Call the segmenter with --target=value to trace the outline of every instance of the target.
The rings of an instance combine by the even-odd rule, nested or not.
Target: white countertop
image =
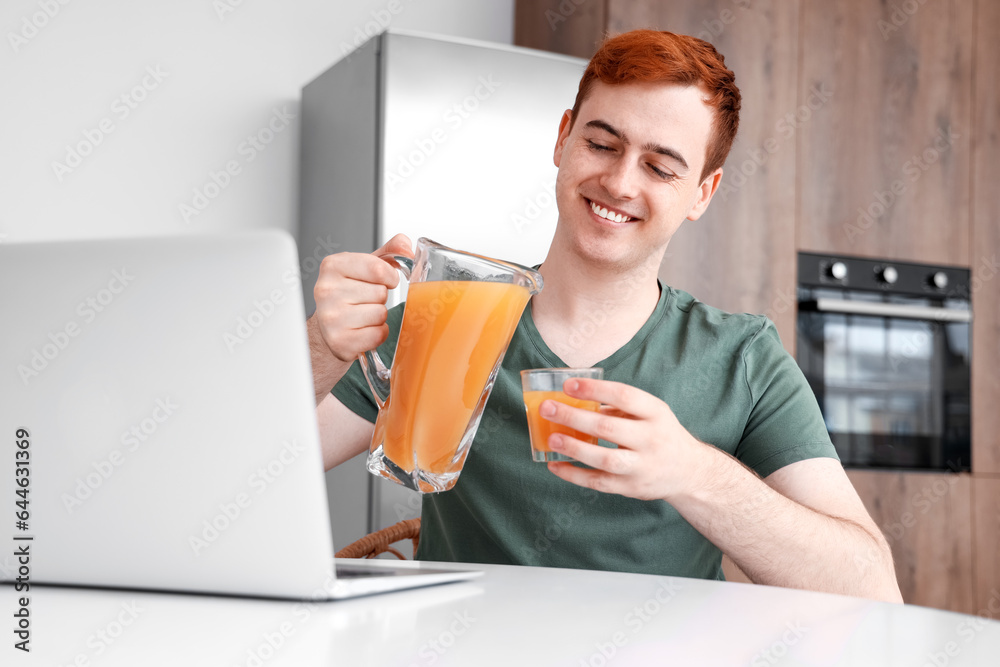
[[[866,665],[912,667],[1000,664],[1000,622],[919,607],[872,602],[845,597],[746,584],[591,571],[501,566],[467,566],[486,570],[485,576],[468,583],[458,583],[337,602],[303,603],[229,597],[35,586],[31,591],[31,654],[13,649],[11,618],[17,595],[11,586],[0,587],[5,630],[0,662],[5,665],[245,666],[376,665],[538,665],[570,667],[616,665]]]

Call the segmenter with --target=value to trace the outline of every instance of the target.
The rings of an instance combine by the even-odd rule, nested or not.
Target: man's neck
[[[544,289],[532,299],[532,317],[547,346],[571,367],[588,367],[606,358],[627,343],[642,327],[654,310],[660,297],[657,279],[660,255],[627,270],[592,265],[553,247],[540,268],[544,281]]]

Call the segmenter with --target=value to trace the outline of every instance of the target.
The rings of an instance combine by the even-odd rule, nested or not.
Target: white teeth
[[[591,207],[594,212],[601,217],[617,223],[632,221],[632,218],[623,214],[610,212],[607,208],[602,207],[593,202],[590,202]]]

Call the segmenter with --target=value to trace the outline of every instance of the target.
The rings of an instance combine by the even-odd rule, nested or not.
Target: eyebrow
[[[644,151],[656,153],[672,159],[680,163],[686,170],[688,166],[686,161],[680,153],[674,149],[651,142],[648,142],[641,147]],[[585,126],[602,130],[614,136],[626,144],[630,143],[626,135],[621,131],[602,120],[593,120],[586,123]]]

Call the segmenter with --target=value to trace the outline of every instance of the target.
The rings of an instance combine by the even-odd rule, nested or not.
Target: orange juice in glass
[[[563,391],[563,383],[570,378],[580,378],[603,379],[603,368],[551,368],[549,369],[534,369],[521,371],[523,398],[525,406],[529,431],[532,459],[537,462],[573,460],[566,455],[552,451],[548,444],[549,436],[556,433],[568,435],[591,444],[597,444],[599,438],[578,431],[567,426],[552,422],[540,416],[539,409],[542,402],[549,399],[575,407],[596,412],[600,406],[598,402],[569,397]]]
[[[539,292],[543,283],[540,274],[525,267],[447,248],[421,237],[414,260],[393,255],[410,280],[392,368],[386,368],[375,350],[362,356],[361,363],[379,408],[367,468],[373,473],[424,493],[448,490],[457,482],[507,347],[530,296]]]

